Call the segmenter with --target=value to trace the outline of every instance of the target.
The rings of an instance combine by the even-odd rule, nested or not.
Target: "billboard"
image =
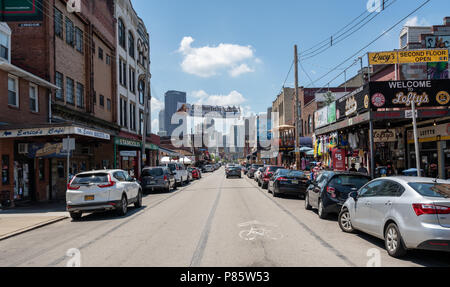
[[[178,103],[177,110],[178,113],[186,113],[192,117],[206,117],[209,113],[210,115],[216,113],[218,118],[239,118],[241,115],[241,108],[239,107],[212,106],[204,105],[194,105],[182,103]]]
[[[43,9],[42,0],[0,0],[0,21],[4,22],[25,21],[43,21]]]
[[[436,62],[432,63],[427,63],[427,73],[428,79],[449,79],[450,77],[449,71],[448,66],[449,68],[448,62]],[[450,35],[443,35],[441,36],[430,36],[426,37],[426,48],[445,48],[450,49]]]

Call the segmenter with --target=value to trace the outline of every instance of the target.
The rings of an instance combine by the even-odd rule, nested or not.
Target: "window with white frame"
[[[6,60],[9,60],[9,37],[7,34],[0,32],[0,57]]]
[[[8,103],[10,106],[19,107],[19,96],[18,79],[17,77],[10,75],[8,75]]]
[[[30,84],[29,88],[29,92],[30,110],[32,112],[36,112],[36,114],[39,110],[38,105],[38,88],[36,85],[32,84]]]

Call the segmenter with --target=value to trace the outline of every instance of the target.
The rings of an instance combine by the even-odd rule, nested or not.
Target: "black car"
[[[295,195],[300,197],[304,197],[310,182],[304,172],[284,169],[278,169],[271,177],[268,183],[268,189],[269,193],[272,193],[274,197],[278,197],[280,194],[284,194]]]
[[[311,182],[311,185],[308,187],[305,198],[305,209],[310,210],[313,208],[317,208],[319,217],[325,219],[330,213],[339,214],[342,207],[351,192],[357,191],[371,180],[369,176],[364,174],[349,172],[338,172],[326,171],[321,173],[320,173],[316,180]]]
[[[254,175],[257,170],[262,167],[263,167],[263,165],[259,165],[253,164],[250,168],[247,174],[248,177],[250,178],[254,178]]]
[[[164,190],[168,193],[172,188],[176,190],[175,174],[166,167],[152,167],[150,168],[144,168],[141,175],[141,186],[144,192],[153,191],[157,189]]]
[[[243,178],[242,177],[242,170],[241,168],[237,166],[232,166],[234,167],[229,167],[226,171],[226,178],[235,177]]]

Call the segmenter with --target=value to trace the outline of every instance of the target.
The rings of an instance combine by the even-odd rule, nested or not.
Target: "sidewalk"
[[[25,207],[20,207],[4,210],[0,210],[0,241],[16,236],[35,229],[67,219],[69,215],[65,210],[65,205],[58,203],[52,203],[48,204],[36,204]]]

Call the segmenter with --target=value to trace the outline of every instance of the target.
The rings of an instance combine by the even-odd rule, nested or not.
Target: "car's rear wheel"
[[[121,200],[120,207],[119,205],[116,211],[119,216],[123,216],[127,214],[128,208],[128,203],[127,199],[125,195],[123,195]]]
[[[319,199],[318,210],[318,212],[319,218],[324,219],[326,219],[328,215],[325,211],[324,208],[322,200]]]
[[[346,209],[344,209],[340,212],[338,220],[339,224],[339,225],[342,231],[348,233],[353,233],[354,231],[354,229],[352,225],[350,217],[350,212]]]
[[[404,256],[405,254],[406,256],[407,251],[403,244],[402,237],[396,224],[395,223],[391,223],[387,228],[385,234],[385,244],[387,251],[389,255],[395,258],[399,258]]]
[[[134,204],[135,207],[137,208],[141,208],[142,206],[142,192],[139,190],[137,197],[137,201]]]
[[[312,210],[312,207],[309,202],[309,196],[308,192],[306,192],[305,197],[305,209],[308,210]]]
[[[77,221],[81,219],[82,217],[82,212],[70,212],[70,217],[75,221]]]

